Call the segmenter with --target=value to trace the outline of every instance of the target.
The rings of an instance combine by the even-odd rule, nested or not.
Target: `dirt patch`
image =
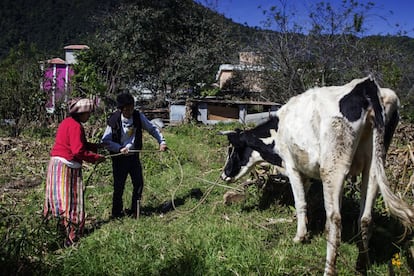
[[[0,195],[3,193],[10,192],[14,192],[23,191],[32,188],[36,187],[42,184],[43,180],[42,178],[36,176],[34,177],[22,179],[16,179],[2,185],[0,189]]]
[[[0,194],[22,191],[39,186],[45,178],[51,144],[47,143],[42,140],[22,137],[18,137],[16,138],[0,138],[0,164],[3,164],[0,168]]]

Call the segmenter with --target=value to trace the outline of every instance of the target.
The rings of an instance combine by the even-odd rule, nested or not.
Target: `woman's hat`
[[[135,102],[135,101],[132,95],[128,93],[122,93],[117,96],[117,108],[121,109],[123,107],[127,105],[134,104]]]
[[[95,109],[95,105],[93,100],[85,98],[77,98],[70,100],[68,103],[68,109],[70,114],[82,113],[89,112],[93,112]]]

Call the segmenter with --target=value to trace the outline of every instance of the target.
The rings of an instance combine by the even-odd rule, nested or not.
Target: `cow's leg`
[[[296,212],[297,222],[297,230],[296,234],[294,238],[294,242],[301,242],[306,240],[307,232],[307,210],[306,197],[303,177],[295,170],[289,168],[288,173],[289,179],[291,186],[294,198]]]
[[[323,187],[324,201],[326,213],[327,227],[327,251],[325,269],[324,275],[336,275],[336,270],[335,268],[338,251],[341,239],[341,213],[340,213],[343,188],[345,177],[345,172],[343,171],[333,170],[332,167],[324,177],[322,174]]]
[[[357,242],[358,247],[359,251],[357,264],[356,269],[361,272],[365,272],[367,267],[370,265],[369,256],[369,241],[371,236],[372,214],[372,210],[377,196],[378,190],[378,185],[373,179],[369,177],[369,171],[368,166],[364,170],[362,176],[361,196],[360,209],[359,228],[360,234],[360,238]]]

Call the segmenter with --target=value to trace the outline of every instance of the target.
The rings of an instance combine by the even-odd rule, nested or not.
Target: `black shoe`
[[[112,214],[111,219],[120,219],[124,217],[125,217],[125,212],[121,211],[120,213]]]
[[[136,219],[138,216],[137,217],[137,212],[135,211],[133,211],[129,209],[125,209],[125,212],[127,216],[131,217]]]

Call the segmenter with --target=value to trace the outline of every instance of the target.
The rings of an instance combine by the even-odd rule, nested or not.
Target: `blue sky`
[[[414,0],[371,0],[375,5],[368,15],[366,27],[368,28],[366,35],[377,34],[385,35],[390,34],[395,34],[400,30],[406,30],[409,37],[414,37]],[[207,3],[221,14],[237,23],[246,24],[252,27],[263,27],[262,21],[266,20],[262,10],[269,10],[270,6],[280,5],[281,0],[196,0],[201,3]],[[295,21],[299,22],[302,26],[306,26],[305,20],[307,12],[314,3],[322,2],[324,0],[284,0],[288,6],[296,11],[297,18]],[[335,6],[343,0],[329,0],[323,2],[328,2]],[[360,3],[365,3],[370,2],[367,0],[356,0]],[[399,23],[399,27],[395,26]]]

